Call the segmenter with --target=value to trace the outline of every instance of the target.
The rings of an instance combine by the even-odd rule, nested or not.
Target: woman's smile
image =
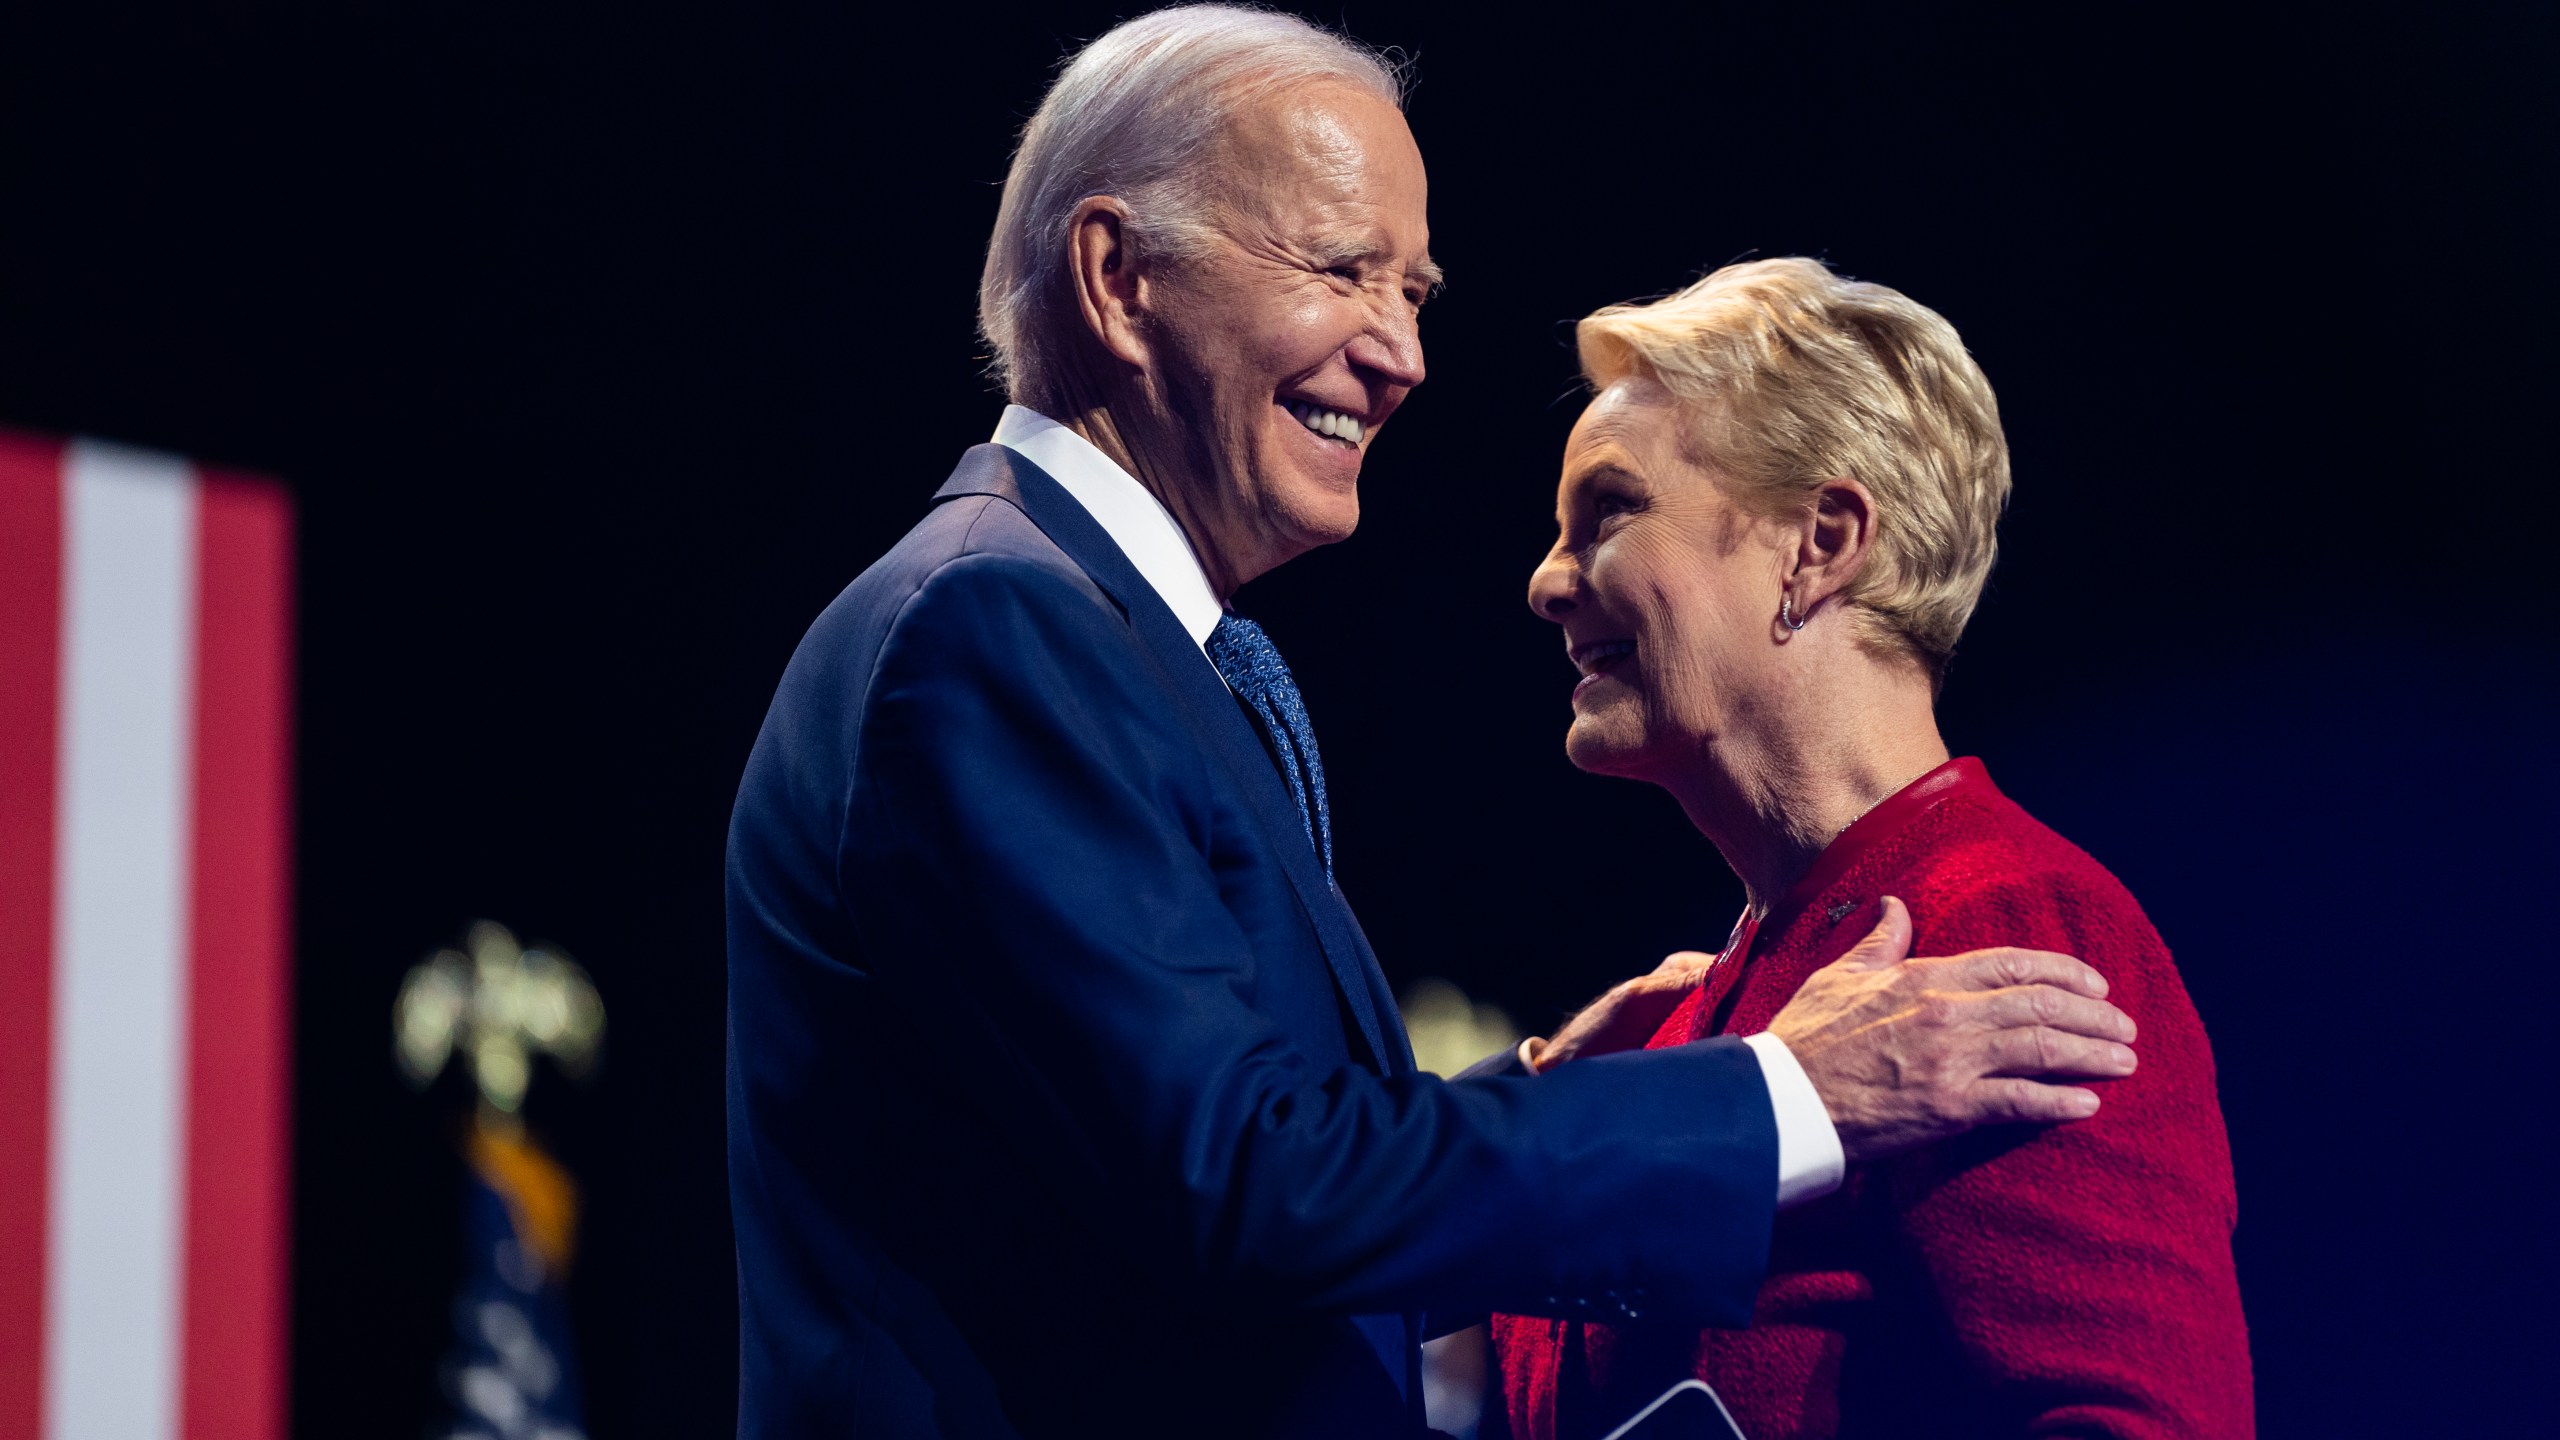
[[[1612,639],[1569,646],[1569,658],[1582,674],[1572,695],[1577,701],[1607,675],[1622,668],[1635,655],[1636,643],[1633,639]]]

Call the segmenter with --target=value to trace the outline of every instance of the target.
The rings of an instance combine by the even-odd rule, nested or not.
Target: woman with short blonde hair
[[[1717,1390],[1750,1440],[1843,1436],[2243,1437],[2252,1433],[2251,1377],[2230,1241],[2236,1206],[2209,1045],[2165,946],[2130,895],[2102,867],[2001,795],[1978,758],[1951,759],[1933,720],[1936,691],[1989,573],[2011,473],[1992,390],[1948,322],[1893,290],[1845,279],[1807,259],[1732,265],[1658,302],[1606,308],[1581,323],[1579,348],[1595,395],[1568,443],[1558,503],[1559,538],[1531,581],[1532,608],[1560,626],[1578,672],[1567,751],[1581,768],[1668,789],[1743,880],[1749,904],[1719,956],[1687,958],[1651,1046],[1760,1031],[1811,973],[1905,908],[1917,951],[1943,953],[2002,941],[2074,953],[2098,969],[2142,1032],[2140,1069],[2105,1085],[2094,1117],[2052,1128],[1989,1130],[1845,1173],[1837,1189],[1782,1213],[1751,1329],[1703,1332],[1673,1316],[1608,1326],[1569,1318],[1495,1317],[1505,1422],[1521,1438],[1595,1440],[1676,1381],[1696,1376]],[[1611,1043],[1569,1031],[1523,1051],[1540,1072]]]
[[[1876,535],[1874,555],[1842,596],[1857,623],[1880,645],[1902,647],[1939,677],[1978,600],[1997,553],[1994,529],[2010,492],[2009,458],[1993,391],[1948,321],[1888,287],[1840,278],[1817,261],[1789,257],[1732,265],[1661,301],[1607,307],[1580,321],[1576,336],[1587,378],[1596,391],[1639,374],[1661,385],[1680,403],[1682,450],[1724,480],[1736,502],[1766,515],[1802,506],[1833,476],[1858,476],[1895,519]]]

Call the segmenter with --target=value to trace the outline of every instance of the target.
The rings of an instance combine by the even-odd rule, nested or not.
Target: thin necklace
[[[1804,873],[1810,873],[1812,863],[1818,862],[1820,856],[1842,835],[1894,794],[1900,792],[1898,787],[1870,802],[1836,830],[1814,853],[1814,862],[1809,862]],[[1775,907],[1775,900],[1764,905],[1746,905],[1745,917],[1765,920]],[[1803,877],[1800,873],[1788,888],[1791,892],[1795,883],[1800,883]]]
[[[1870,802],[1834,832],[1825,846],[1826,851],[1830,843],[1835,843],[1839,837],[1874,810],[1887,798],[1899,791],[1889,791]]]

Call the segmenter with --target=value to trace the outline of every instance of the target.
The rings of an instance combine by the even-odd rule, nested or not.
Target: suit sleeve
[[[2131,898],[2109,883],[2042,875],[1967,897],[1931,916],[1915,908],[1915,952],[1948,953],[1995,943],[2029,944],[2080,955],[2109,978],[2112,999],[2137,1020],[2141,1066],[2134,1076],[2099,1086],[2103,1109],[2091,1120],[2045,1128],[1993,1127],[1881,1167],[1894,1238],[1942,1306],[1964,1364],[1993,1401],[1976,1434],[2234,1440],[2254,1434],[2248,1349],[2230,1243],[2237,1213],[2231,1166],[2205,1034],[2164,947]]]
[[[950,1034],[951,1069],[915,1080],[964,1089],[997,1136],[1142,1263],[1206,1302],[1363,1312],[1450,1305],[1566,1310],[1609,1293],[1701,1319],[1744,1319],[1765,1260],[1776,1173],[1773,1119],[1755,1060],[1737,1041],[1597,1060],[1549,1077],[1456,1083],[1311,1064],[1253,1005],[1262,958],[1226,908],[1208,858],[1210,765],[1124,621],[1068,577],[1021,558],[974,555],[946,564],[906,603],[882,646],[861,726],[839,878],[884,984]]]

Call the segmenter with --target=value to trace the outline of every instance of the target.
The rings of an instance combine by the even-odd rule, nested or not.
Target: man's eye
[[[1360,283],[1360,275],[1356,268],[1345,266],[1335,266],[1327,269],[1326,274],[1356,286]]]
[[[1594,499],[1594,511],[1597,516],[1604,519],[1612,516],[1630,513],[1638,507],[1632,497],[1611,493],[1603,493]]]

